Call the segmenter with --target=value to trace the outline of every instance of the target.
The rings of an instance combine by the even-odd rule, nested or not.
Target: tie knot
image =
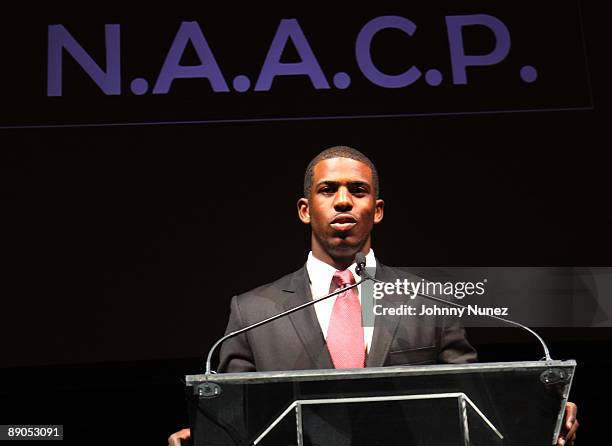
[[[334,273],[333,280],[339,287],[344,287],[355,283],[355,278],[349,269],[341,271],[337,271]]]

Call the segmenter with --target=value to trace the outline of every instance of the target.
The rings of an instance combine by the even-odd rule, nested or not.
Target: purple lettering
[[[218,92],[228,92],[229,88],[224,78],[212,52],[197,22],[192,22],[182,22],[169,51],[167,55],[153,90],[153,94],[164,94],[168,93],[174,79],[181,78],[208,78],[213,91]],[[190,41],[202,63],[198,65],[187,66],[179,64],[187,45]]]
[[[476,15],[453,16],[447,16],[446,19],[450,49],[451,62],[454,84],[468,84],[467,78],[466,67],[471,66],[488,66],[496,64],[504,60],[510,51],[511,43],[509,31],[505,24],[495,17],[484,14],[474,14]],[[495,48],[490,53],[482,55],[466,55],[464,47],[462,29],[465,26],[473,26],[480,25],[488,28],[494,33],[496,40]]]
[[[283,19],[280,23],[267,54],[255,87],[255,91],[270,91],[275,76],[286,76],[305,75],[309,77],[315,89],[330,89],[329,84],[297,20],[295,19]],[[300,62],[285,63],[279,62],[289,39],[292,41],[301,59]]]
[[[121,91],[120,50],[120,24],[106,24],[105,29],[105,38],[106,72],[101,68],[74,38],[63,25],[49,25],[48,30],[48,57],[47,80],[47,96],[63,96],[63,49],[67,51],[106,95],[119,95]]]
[[[381,30],[390,28],[402,30],[411,37],[417,29],[416,25],[408,19],[398,16],[382,16],[369,21],[361,30],[356,41],[356,61],[361,71],[368,80],[377,85],[386,88],[402,88],[412,84],[421,76],[420,70],[413,65],[403,73],[396,75],[391,75],[381,72],[375,65],[372,59],[371,52],[371,43],[374,36]]]

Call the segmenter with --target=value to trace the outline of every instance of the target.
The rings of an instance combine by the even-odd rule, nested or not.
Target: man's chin
[[[363,246],[363,243],[357,243],[353,242],[348,238],[344,238],[330,246],[330,254],[333,254],[334,257],[341,258],[352,258],[360,251]]]
[[[330,234],[323,238],[318,238],[317,241],[319,245],[328,255],[337,260],[341,260],[345,263],[350,260],[350,264],[354,259],[355,255],[362,250],[368,239],[363,240],[361,237],[356,237],[354,234],[346,233],[339,236]]]

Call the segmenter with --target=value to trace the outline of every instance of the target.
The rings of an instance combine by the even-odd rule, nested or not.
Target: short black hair
[[[334,146],[324,150],[311,160],[306,169],[304,177],[304,196],[309,197],[312,189],[312,185],[314,178],[314,167],[321,161],[334,158],[349,158],[366,164],[370,169],[372,173],[373,185],[375,190],[376,198],[379,198],[379,181],[377,169],[370,159],[358,150],[347,146]]]

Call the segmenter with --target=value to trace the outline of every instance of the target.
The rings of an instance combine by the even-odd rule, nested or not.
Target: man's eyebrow
[[[336,185],[341,184],[337,181],[329,180],[320,180],[316,185],[316,186],[327,185]]]
[[[347,183],[349,187],[355,187],[355,186],[368,188],[370,190],[371,186],[368,182],[364,181],[356,180],[354,181],[350,181]],[[317,187],[324,185],[331,186],[337,186],[343,183],[341,181],[329,180],[322,180],[317,183]]]

